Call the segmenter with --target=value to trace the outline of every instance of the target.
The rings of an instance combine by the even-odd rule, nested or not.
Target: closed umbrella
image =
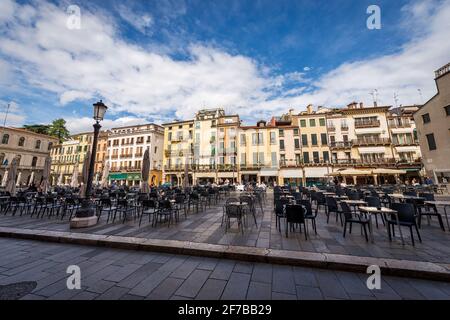
[[[41,179],[40,187],[40,191],[45,193],[46,192],[48,191],[50,174],[51,170],[51,159],[48,155],[45,160],[42,178]]]
[[[77,164],[75,167],[74,165],[74,169],[72,174],[71,187],[73,188],[77,188],[79,184],[78,179],[78,173],[79,169]]]
[[[30,187],[34,182],[35,174],[33,170],[30,176],[29,185]]]
[[[88,151],[83,162],[82,174],[81,179],[83,184],[80,190],[80,197],[83,198],[85,197],[86,193],[87,190],[86,190],[88,178],[89,173],[90,159],[91,156],[90,151]]]
[[[17,180],[16,185],[18,187],[20,186],[22,178],[22,172],[19,172],[17,176]]]
[[[6,185],[5,190],[14,196],[16,192],[16,184],[17,166],[17,162],[18,162],[17,158],[14,158],[10,165],[8,173]]]
[[[6,186],[8,174],[9,172],[10,171],[6,170],[2,180],[1,186],[4,187]]]
[[[186,155],[185,162],[184,176],[183,185],[183,189],[186,190],[189,186],[189,176],[188,159],[188,155]]]
[[[144,193],[149,193],[149,186],[148,182],[150,169],[150,159],[149,150],[147,149],[144,154],[143,159],[141,174],[141,180],[142,178],[141,185],[141,192]]]
[[[108,186],[109,178],[109,164],[107,161],[104,166],[103,172],[102,175],[101,187],[103,188],[107,188]]]
[[[63,173],[60,173],[57,184],[58,186],[62,186],[63,184]]]

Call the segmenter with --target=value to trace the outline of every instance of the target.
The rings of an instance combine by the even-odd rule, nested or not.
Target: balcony
[[[329,160],[325,160],[322,158],[318,158],[316,159],[312,159],[311,161],[305,162],[294,160],[292,160],[280,161],[280,168],[297,168],[308,167],[321,166],[325,166],[330,165],[330,161]]]
[[[115,172],[113,173],[120,172],[140,172],[141,170],[141,168],[139,167],[127,167],[123,166],[125,167],[112,167],[110,170],[110,172]]]
[[[134,143],[134,141],[129,141],[131,142],[125,142],[121,144],[123,146],[127,146],[135,144]]]
[[[122,159],[131,158],[134,156],[131,154],[121,154],[120,157]]]
[[[137,153],[136,152],[135,157],[142,157],[143,155],[143,153]]]
[[[137,143],[135,144],[141,145],[139,144],[144,144],[144,140],[139,140],[135,142]]]
[[[350,149],[352,146],[352,142],[350,141],[346,141],[342,142],[330,142],[329,145],[330,149]]]
[[[335,132],[336,131],[336,127],[334,126],[327,126],[327,130],[330,132]]]
[[[395,129],[410,128],[412,127],[410,122],[403,121],[399,123],[397,122],[389,122],[388,125],[390,129]]]
[[[349,129],[348,125],[341,125],[341,131],[348,131]]]
[[[389,145],[391,144],[391,140],[388,138],[376,138],[372,139],[358,139],[352,140],[353,147],[354,146],[372,146]]]
[[[363,128],[367,128],[380,127],[381,124],[379,120],[365,120],[363,121],[355,121],[355,128],[358,129]]]
[[[419,141],[417,140],[407,140],[402,142],[397,140],[398,139],[393,139],[392,144],[394,146],[419,146]]]
[[[117,154],[113,154],[112,156],[111,154],[111,159],[118,159],[119,157],[119,155]]]

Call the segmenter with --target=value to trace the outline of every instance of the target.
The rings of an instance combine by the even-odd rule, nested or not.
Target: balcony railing
[[[348,125],[341,125],[341,131],[348,131],[349,129]]]
[[[355,121],[355,127],[356,129],[360,128],[364,128],[379,127],[381,124],[379,120],[365,120],[363,121]]]
[[[336,127],[334,126],[327,126],[327,130],[331,132],[335,132],[336,131]]]
[[[358,139],[352,140],[353,147],[354,146],[366,146],[383,145],[387,145],[391,144],[391,140],[388,138],[374,138],[372,139]]]
[[[343,142],[331,142],[329,143],[329,147],[332,149],[347,149],[352,147],[352,142],[350,141],[345,141]]]
[[[117,154],[113,154],[112,156],[111,154],[111,159],[118,159],[119,155]]]
[[[119,156],[123,159],[127,158],[131,158],[134,156],[131,154],[122,154]]]
[[[395,139],[392,140],[392,145],[397,146],[417,146],[419,145],[419,141],[417,140],[410,140],[404,141],[402,142]]]
[[[139,167],[113,167],[109,170],[112,172],[140,172],[141,170],[141,168]]]
[[[407,122],[403,122],[403,120],[401,123],[393,122],[389,122],[388,125],[390,129],[405,128],[411,128],[411,123]]]

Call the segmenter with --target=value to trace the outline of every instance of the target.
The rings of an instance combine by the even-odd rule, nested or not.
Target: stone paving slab
[[[450,282],[450,269],[448,264],[379,258],[365,257],[359,257],[326,253],[317,253],[270,249],[251,247],[229,246],[194,243],[175,240],[166,240],[111,236],[99,236],[88,234],[77,234],[77,238],[72,238],[73,233],[53,231],[49,232],[38,230],[34,233],[28,230],[0,227],[0,237],[24,239],[95,246],[100,246],[117,249],[138,250],[157,252],[166,252],[176,254],[215,258],[221,258],[253,262],[260,262],[296,266],[302,266],[326,269],[351,271],[361,273],[366,272],[368,266],[373,265],[379,266],[383,273],[388,275],[444,281]],[[155,282],[156,287],[160,282]]]

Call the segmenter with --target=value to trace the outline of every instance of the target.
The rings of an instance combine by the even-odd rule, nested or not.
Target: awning
[[[141,180],[141,174],[139,173],[111,173],[109,176],[109,180]]]
[[[281,169],[280,176],[282,176],[284,178],[302,178],[303,176],[302,170],[300,169],[283,169],[282,171]]]
[[[260,176],[265,177],[272,177],[278,176],[278,170],[276,169],[266,168],[262,168],[260,171]]]
[[[387,152],[385,147],[359,147],[358,150],[360,154],[379,154]]]
[[[356,135],[369,134],[379,134],[383,133],[383,129],[378,127],[373,127],[375,128],[367,128],[355,129],[355,133]]]
[[[420,151],[420,147],[416,146],[396,146],[395,148],[398,153],[407,152],[416,152]]]
[[[372,173],[371,171],[363,170],[351,169],[348,169],[340,171],[335,171],[329,174],[326,174],[326,176],[362,176],[371,175]]]
[[[322,178],[326,176],[331,170],[326,167],[322,167],[314,168],[309,167],[305,168],[305,177],[308,178]]]

